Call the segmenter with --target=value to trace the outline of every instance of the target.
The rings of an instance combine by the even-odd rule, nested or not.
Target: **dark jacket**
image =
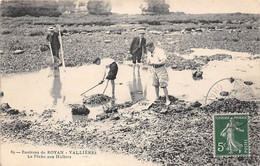
[[[146,43],[146,39],[144,38],[142,38],[141,44],[141,48],[140,45],[140,39],[139,37],[135,37],[132,41],[131,45],[130,46],[130,54],[133,54],[131,55],[138,53],[136,52],[140,52],[142,51],[139,51],[143,49],[144,51],[144,53],[146,53],[146,49],[145,47]]]
[[[59,35],[57,32],[52,33],[54,34],[48,34],[46,38],[51,44],[52,48],[60,49],[58,48],[60,48]]]

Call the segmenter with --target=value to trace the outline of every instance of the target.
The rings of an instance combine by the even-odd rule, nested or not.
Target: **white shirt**
[[[165,51],[162,49],[155,47],[154,51],[153,52],[152,54],[149,50],[147,53],[147,60],[148,64],[164,64],[166,59],[167,59]]]

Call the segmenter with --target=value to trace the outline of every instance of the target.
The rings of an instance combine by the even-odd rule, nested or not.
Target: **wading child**
[[[99,83],[101,84],[103,83],[105,79],[107,79],[107,83],[106,87],[108,84],[109,80],[111,81],[112,89],[112,98],[115,98],[115,81],[114,81],[116,78],[118,71],[118,66],[117,64],[113,59],[109,58],[99,59],[101,58],[96,58],[93,62],[94,64],[102,66],[102,67],[104,70],[104,75],[102,81]],[[108,68],[109,70],[107,73]]]

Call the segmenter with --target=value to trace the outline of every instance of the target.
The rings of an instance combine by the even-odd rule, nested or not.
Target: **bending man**
[[[99,83],[102,84],[106,78],[108,82],[110,80],[111,80],[112,90],[112,98],[116,97],[115,96],[115,84],[114,79],[115,81],[118,71],[118,66],[117,64],[113,59],[109,58],[99,59],[101,58],[97,58],[92,62],[97,65],[101,65],[103,67],[104,71],[104,75],[102,81]],[[107,73],[108,68],[109,70]]]

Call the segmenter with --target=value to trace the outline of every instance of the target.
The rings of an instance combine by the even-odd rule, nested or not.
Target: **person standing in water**
[[[154,43],[151,42],[146,45],[148,51],[147,56],[147,62],[151,67],[152,76],[153,80],[153,86],[155,87],[155,91],[157,99],[155,100],[159,100],[159,88],[160,86],[163,90],[166,97],[166,105],[169,105],[170,103],[167,86],[168,86],[168,82],[169,80],[167,71],[165,65],[167,59],[165,51],[162,49],[155,47]]]
[[[114,62],[116,61],[110,58],[108,58],[100,59],[99,57],[97,58],[93,61],[94,64],[99,65],[104,69],[104,74],[101,82],[99,83],[102,84],[105,80],[106,78],[107,80],[107,84],[108,86],[108,82],[111,81],[112,89],[112,98],[115,98],[115,81],[118,71],[118,66],[116,62]],[[110,71],[107,71],[108,70]]]
[[[132,56],[132,61],[135,66],[137,60],[137,63],[141,63],[141,59],[143,54],[146,54],[146,50],[145,46],[146,44],[146,40],[144,36],[145,35],[145,31],[144,30],[140,30],[139,32],[139,36],[138,37],[134,37],[131,43],[130,48],[130,53]]]
[[[49,27],[48,30],[48,34],[46,38],[47,40],[50,44],[50,45],[54,60],[54,64],[58,65],[59,66],[61,65],[60,58],[59,53],[60,55],[60,47],[59,34],[60,33],[56,32],[56,28],[54,27]]]

